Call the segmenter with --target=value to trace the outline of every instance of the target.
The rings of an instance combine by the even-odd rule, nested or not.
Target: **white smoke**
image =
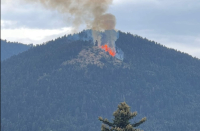
[[[113,51],[117,54],[114,56],[118,59],[123,61],[124,57],[124,53],[120,48],[116,47],[116,44],[115,43],[119,37],[119,32],[115,30],[106,30],[102,32],[98,31],[94,31],[94,29],[92,32],[94,45],[97,41],[97,45],[100,46],[107,44],[112,50]]]
[[[116,53],[115,57],[118,59],[123,61],[124,57],[124,53],[120,48],[116,48]]]
[[[65,14],[69,14],[72,16],[73,26],[75,30],[77,30],[81,24],[86,24],[88,29],[92,29],[92,34],[89,36],[92,36],[95,45],[97,40],[97,45],[100,46],[106,44],[116,53],[122,51],[117,51],[116,48],[115,42],[118,38],[119,35],[117,31],[115,31],[116,20],[115,16],[109,13],[107,13],[108,7],[112,4],[113,0],[20,0],[26,2],[27,2],[31,4],[36,3],[41,4],[44,8],[52,10],[56,10],[65,16]],[[75,35],[71,37],[69,37],[69,39],[74,40],[82,39],[87,40],[86,37],[83,37],[79,35]],[[121,56],[123,55],[117,55],[117,57],[121,59],[122,58]]]
[[[116,53],[115,57],[118,59],[123,61],[124,57],[124,53],[121,49],[117,47],[115,43],[116,41],[119,37],[119,32],[118,32],[114,30],[97,31],[93,30],[85,30],[81,32],[76,34],[66,36],[68,37],[66,38],[70,41],[75,41],[79,40],[88,41],[93,41],[94,45],[97,46],[101,47],[101,46],[106,44]]]
[[[68,40],[74,41],[76,40],[93,41],[94,45],[97,46],[101,47],[102,46],[106,44],[116,53],[115,57],[120,60],[123,60],[124,58],[124,53],[121,49],[117,47],[115,43],[116,41],[119,37],[119,32],[115,30],[95,31],[97,30],[86,30],[78,34],[70,35],[68,36]]]

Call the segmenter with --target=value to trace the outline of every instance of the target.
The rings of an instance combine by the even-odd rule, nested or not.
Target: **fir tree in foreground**
[[[103,122],[105,124],[102,124],[101,131],[141,131],[138,129],[134,129],[134,127],[136,127],[140,125],[141,124],[146,121],[146,117],[142,118],[139,122],[132,124],[130,124],[129,120],[136,116],[137,114],[137,112],[130,112],[130,107],[124,102],[123,102],[118,105],[118,109],[113,113],[114,118],[113,123],[109,122],[108,119],[104,119],[101,117],[99,117],[99,120]],[[106,126],[107,125],[109,126]],[[112,128],[109,128],[110,127]]]

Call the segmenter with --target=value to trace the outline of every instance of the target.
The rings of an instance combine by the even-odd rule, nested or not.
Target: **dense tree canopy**
[[[66,36],[50,41],[45,44],[36,46],[1,63],[1,127],[3,131],[95,131],[99,130],[101,124],[97,119],[100,114],[104,118],[112,119],[111,115],[119,102],[126,100],[132,110],[138,111],[137,117],[141,118],[145,116],[149,119],[145,123],[140,125],[140,128],[146,131],[174,131],[189,130],[198,131],[200,128],[200,112],[200,89],[200,60],[183,53],[165,47],[157,43],[132,34],[120,32],[119,38],[115,43],[124,53],[124,60],[120,61],[92,44],[91,41],[69,41]],[[129,123],[135,123],[131,119]]]
[[[16,55],[25,51],[26,51],[32,47],[34,46],[32,45],[26,45],[21,43],[15,42],[9,42],[5,40],[2,40],[1,38],[1,61],[5,60],[9,58],[14,55]]]

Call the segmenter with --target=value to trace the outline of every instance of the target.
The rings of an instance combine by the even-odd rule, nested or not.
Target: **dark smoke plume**
[[[111,50],[116,54],[116,58],[118,56],[117,51],[115,46],[115,42],[118,38],[118,32],[115,31],[116,20],[115,16],[111,14],[106,12],[110,4],[111,5],[113,1],[114,0],[21,0],[30,3],[38,3],[42,5],[46,8],[52,10],[56,10],[63,14],[69,14],[72,16],[74,29],[77,30],[81,24],[86,24],[86,25],[88,29],[92,29],[92,33],[93,41],[94,43],[98,42],[98,46],[107,45],[108,45]]]
[[[81,24],[86,24],[87,26],[87,28],[100,31],[109,30],[115,29],[115,23],[116,25],[115,16],[111,14],[106,14],[107,8],[108,10],[109,5],[111,5],[113,0],[22,0],[28,2],[38,3],[42,4],[45,8],[59,11],[61,13],[66,14],[70,14],[73,18],[73,25],[76,30]]]

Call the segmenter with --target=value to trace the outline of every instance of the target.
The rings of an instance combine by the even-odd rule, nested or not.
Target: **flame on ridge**
[[[100,47],[105,50],[107,52],[112,56],[114,57],[116,54],[115,50],[114,52],[110,47],[109,48],[107,44],[103,45]]]

